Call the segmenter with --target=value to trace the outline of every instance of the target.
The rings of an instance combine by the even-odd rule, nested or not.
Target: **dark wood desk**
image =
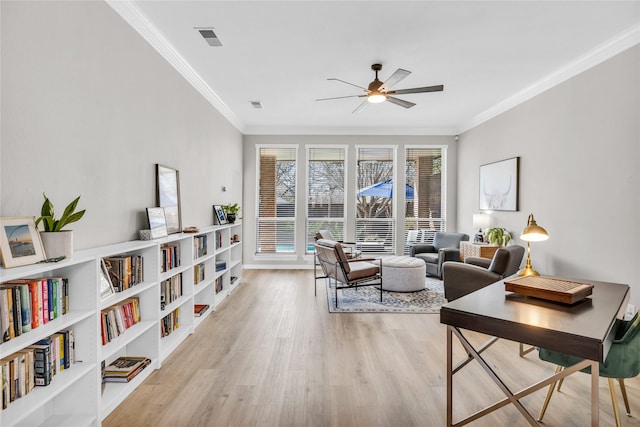
[[[460,426],[466,424],[510,403],[514,404],[531,425],[539,425],[518,400],[523,397],[588,366],[592,366],[592,426],[598,426],[598,383],[599,363],[604,361],[613,341],[615,320],[623,317],[629,297],[629,285],[580,280],[594,285],[592,297],[570,306],[520,295],[505,291],[503,281],[498,282],[444,305],[440,312],[440,322],[447,325],[447,426]],[[551,349],[579,357],[586,360],[516,393],[511,392],[480,355],[492,342],[476,350],[462,334],[461,329],[484,333],[499,338]],[[472,360],[476,360],[506,395],[505,399],[477,412],[461,421],[453,424],[452,383],[453,375]],[[452,335],[457,337],[470,356],[454,367],[452,361]]]

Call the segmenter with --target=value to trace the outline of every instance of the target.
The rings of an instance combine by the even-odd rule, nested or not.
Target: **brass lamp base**
[[[518,275],[521,276],[539,276],[539,273],[533,269],[531,264],[530,249],[530,242],[527,242],[527,257],[526,264],[524,268],[518,271]]]

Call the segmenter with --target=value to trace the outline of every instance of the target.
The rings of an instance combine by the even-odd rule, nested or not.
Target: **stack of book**
[[[161,337],[165,337],[171,334],[174,330],[178,329],[179,325],[179,307],[172,312],[168,315],[161,319],[160,325],[161,327]]]
[[[1,401],[0,408],[5,409],[14,401],[26,395],[33,390],[35,386],[48,386],[56,375],[65,370],[70,368],[75,361],[74,336],[72,330],[62,330],[0,360],[0,392]]]
[[[163,281],[160,283],[161,301],[161,310],[164,310],[166,304],[169,304],[176,300],[183,295],[182,282],[182,272],[180,274],[173,276],[168,279]]]
[[[199,258],[204,256],[207,255],[207,238],[206,234],[201,236],[195,236],[194,239],[194,253],[196,258]]]
[[[205,265],[206,264],[202,263],[194,266],[194,284],[198,284],[199,283],[205,279]]]
[[[120,356],[103,369],[103,382],[117,382],[121,383],[130,381],[151,363],[151,359],[143,356]]]
[[[69,304],[69,287],[68,280],[64,278],[52,277],[54,278],[43,278],[23,279],[7,282],[0,284],[0,343],[13,339],[67,313]]]
[[[102,344],[104,345],[118,337],[128,329],[140,321],[141,317],[140,310],[139,298],[134,297],[126,299],[115,305],[109,307],[101,311],[101,326]]]
[[[165,272],[179,266],[180,264],[180,257],[179,244],[175,243],[161,245],[161,257],[162,267],[161,271]]]
[[[197,317],[201,317],[206,310],[208,310],[210,306],[207,304],[194,304],[194,316]]]
[[[142,282],[143,282],[143,256],[117,256],[104,258],[104,262],[107,267],[111,281],[117,293],[123,291]]]

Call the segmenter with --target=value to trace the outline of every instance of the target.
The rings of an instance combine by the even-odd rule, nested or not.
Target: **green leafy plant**
[[[76,212],[77,205],[81,196],[79,196],[68,205],[59,219],[55,218],[54,206],[47,196],[43,192],[44,199],[45,199],[41,209],[41,216],[36,221],[36,228],[41,221],[45,232],[59,232],[65,226],[81,219],[85,213],[86,210]]]
[[[227,214],[237,215],[240,209],[240,207],[237,202],[233,204],[229,205],[222,205],[222,207]]]
[[[504,246],[508,244],[512,237],[509,231],[504,228],[495,227],[493,228],[488,228],[485,233],[485,239],[490,243],[495,245]]]

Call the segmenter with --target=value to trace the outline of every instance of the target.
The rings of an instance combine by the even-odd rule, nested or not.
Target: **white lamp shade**
[[[489,214],[479,213],[477,214],[473,214],[473,228],[478,229],[488,228],[490,225],[490,220],[491,218]]]

